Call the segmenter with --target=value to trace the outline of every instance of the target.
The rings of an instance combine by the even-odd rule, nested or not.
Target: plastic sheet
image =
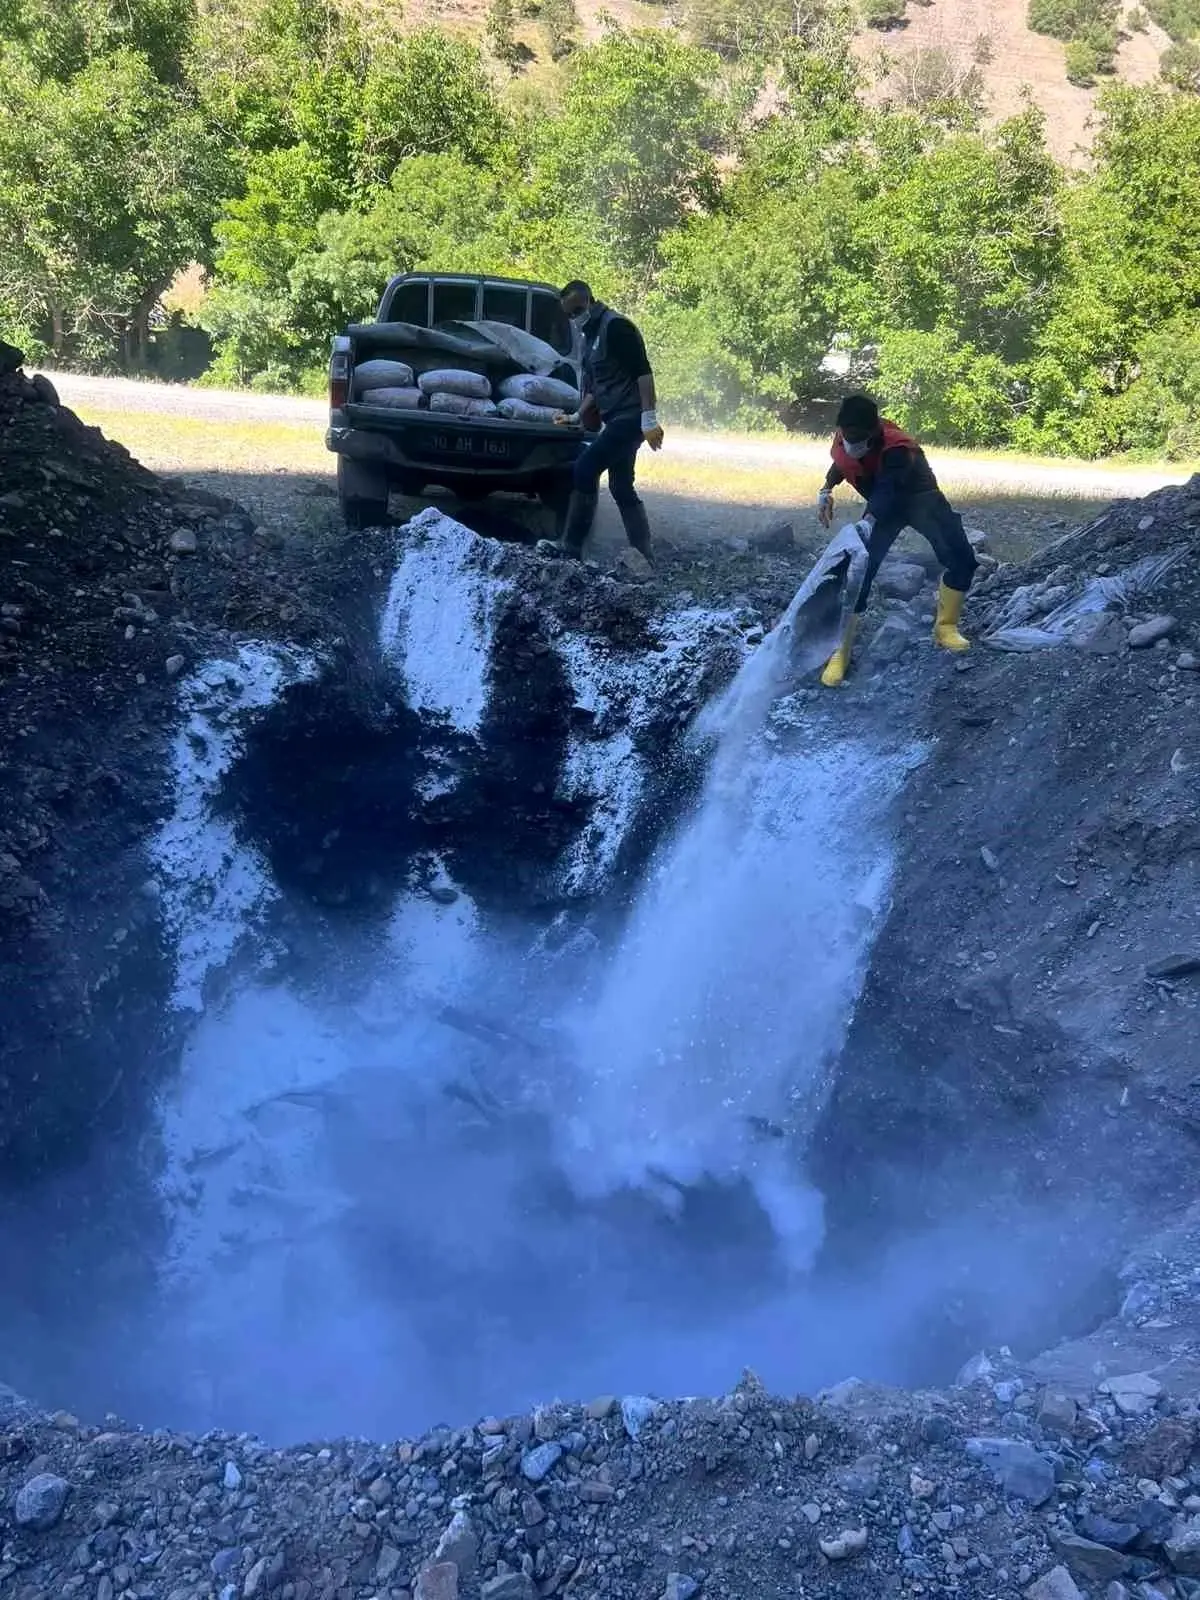
[[[1178,548],[1141,559],[1117,574],[1087,578],[1075,595],[1061,599],[1062,585],[1047,580],[1041,585],[1026,585],[1014,591],[997,626],[985,636],[984,642],[996,648],[1020,653],[1068,645],[1082,620],[1104,611],[1123,612],[1138,599],[1152,592],[1182,559],[1186,549]],[[1048,607],[1037,624],[1031,620],[1043,607]]]

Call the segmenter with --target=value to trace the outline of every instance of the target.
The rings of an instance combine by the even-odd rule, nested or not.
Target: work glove
[[[664,431],[658,421],[657,414],[655,410],[647,410],[642,412],[641,423],[642,433],[645,441],[653,451],[661,450],[664,440]]]
[[[875,527],[875,518],[868,513],[855,524],[853,529],[865,547],[869,548]]]
[[[832,490],[828,488],[822,488],[818,495],[817,508],[817,516],[820,526],[827,529],[831,526],[833,518],[833,497]]]
[[[579,426],[581,419],[580,412],[570,413],[560,412],[554,416],[553,421],[555,425],[562,426]]]

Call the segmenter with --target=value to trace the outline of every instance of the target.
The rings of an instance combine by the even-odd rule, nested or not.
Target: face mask
[[[591,315],[590,310],[584,309],[571,316],[569,320],[573,328],[582,333],[586,327]]]
[[[852,443],[843,439],[843,446],[847,455],[853,460],[861,460],[869,453],[871,446],[870,440],[865,440]]]

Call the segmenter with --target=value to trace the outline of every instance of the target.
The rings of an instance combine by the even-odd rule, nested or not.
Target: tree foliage
[[[1035,111],[989,126],[976,54],[880,47],[870,73],[848,48],[860,0],[688,0],[690,38],[675,29],[609,30],[583,46],[574,0],[492,0],[490,52],[433,27],[401,27],[392,11],[322,0],[0,0],[0,334],[64,360],[135,369],[144,362],[156,305],[177,271],[199,262],[210,276],[200,317],[214,344],[212,380],[269,387],[317,385],[333,331],[370,314],[388,277],[406,269],[481,271],[560,281],[580,274],[644,323],[670,414],[710,424],[793,423],[838,392],[827,356],[836,347],[901,422],[944,442],[1082,452],[1200,449],[1200,104],[1193,0],[1154,0],[1153,15],[1173,36],[1159,86],[1102,90],[1091,166],[1068,174],[1052,161]],[[1079,79],[1103,72],[1116,39],[1113,0],[1031,0],[1031,20],[1066,44]],[[513,83],[523,26],[539,29],[558,68],[551,78]]]

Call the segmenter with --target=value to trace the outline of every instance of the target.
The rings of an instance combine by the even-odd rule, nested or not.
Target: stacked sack
[[[466,417],[494,417],[499,413],[491,397],[491,384],[486,376],[458,369],[437,369],[422,374],[418,380],[420,392],[427,397],[430,411]]]
[[[572,413],[578,410],[581,398],[578,390],[564,381],[550,377],[531,374],[519,374],[503,381],[499,387],[501,398],[498,408],[499,414],[508,419],[532,422],[553,422],[556,417],[564,413]]]
[[[370,404],[412,410],[420,408],[423,402],[422,392],[416,385],[412,368],[405,363],[384,359],[375,359],[363,363],[354,370],[353,386],[355,398]]]
[[[464,417],[494,417],[549,424],[558,416],[579,410],[580,394],[574,386],[557,378],[522,373],[508,378],[499,385],[499,405],[492,400],[492,386],[486,375],[459,369],[436,369],[414,377],[413,368],[402,362],[376,358],[365,362],[354,371],[354,396],[365,403],[409,410],[427,408],[433,412]]]

